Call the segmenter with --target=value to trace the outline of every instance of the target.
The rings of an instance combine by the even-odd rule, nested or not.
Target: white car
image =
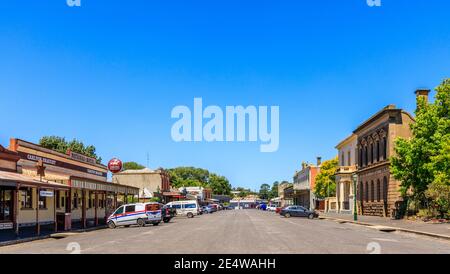
[[[275,212],[277,208],[276,206],[272,205],[271,205],[267,207],[267,211],[270,211],[273,212],[271,211]]]
[[[177,215],[186,216],[189,218],[193,218],[195,215],[199,215],[200,211],[200,208],[197,201],[195,200],[191,200],[189,201],[177,201],[171,202],[166,204],[167,207],[175,208],[177,212]]]

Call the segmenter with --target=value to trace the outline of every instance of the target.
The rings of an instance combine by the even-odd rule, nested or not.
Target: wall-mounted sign
[[[12,222],[10,223],[0,223],[0,230],[13,229],[13,224]]]
[[[67,153],[72,159],[87,163],[95,165],[96,163],[96,159],[91,157],[86,156],[78,153],[73,152],[70,150],[68,150]]]
[[[43,197],[52,197],[54,196],[54,192],[52,191],[42,191],[44,190],[40,191],[40,196]]]
[[[114,158],[110,160],[108,164],[108,170],[112,172],[113,173],[117,173],[121,171],[123,166],[122,161],[116,158]]]
[[[31,161],[36,162],[42,161],[45,165],[61,167],[61,168],[65,168],[82,172],[97,176],[106,178],[107,177],[106,168],[104,171],[106,172],[99,171],[70,163],[58,161],[56,160],[43,157],[19,151],[19,155],[22,159]]]

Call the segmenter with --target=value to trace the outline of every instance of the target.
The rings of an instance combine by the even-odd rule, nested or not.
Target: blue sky
[[[1,114],[0,144],[7,145],[10,136],[36,142],[44,135],[58,135],[78,139],[96,146],[99,154],[106,160],[114,157],[146,164],[148,151],[150,158],[150,167],[198,166],[228,176],[233,186],[244,186],[256,189],[263,183],[271,183],[276,180],[290,180],[303,161],[314,162],[317,155],[331,159],[336,153],[334,146],[367,118],[386,105],[393,104],[412,112],[415,104],[414,89],[421,87],[433,88],[450,75],[450,21],[448,17],[450,2],[446,0],[383,0],[380,8],[369,8],[364,0],[304,0],[300,1],[184,0],[161,1],[157,0],[82,0],[82,7],[69,8],[63,0],[4,0],[0,6],[0,82]],[[194,97],[203,97],[203,105],[280,105],[280,147],[277,153],[259,153],[259,143],[174,143],[169,132],[174,121],[169,115],[176,104],[192,106]]]

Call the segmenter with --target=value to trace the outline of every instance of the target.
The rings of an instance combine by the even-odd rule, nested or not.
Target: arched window
[[[371,142],[369,149],[369,163],[372,164],[373,164],[373,145]]]
[[[365,184],[365,198],[366,202],[369,202],[369,184],[367,181]]]
[[[361,167],[363,166],[362,155],[363,155],[363,151],[361,147],[360,147],[358,151],[359,151],[359,153],[358,166]]]
[[[347,160],[347,165],[350,166],[352,165],[351,157],[351,153],[352,152],[348,151]]]
[[[345,166],[345,155],[343,151],[341,154],[341,166]]]
[[[374,202],[375,200],[374,196],[375,196],[374,182],[372,181],[371,180],[370,191],[370,198],[371,202]]]
[[[387,177],[384,177],[383,180],[383,199],[386,203],[388,199],[388,182]]]
[[[362,180],[359,184],[359,191],[358,189],[359,193],[359,199],[362,203],[364,199],[364,195],[363,197],[364,194],[363,183]]]
[[[387,152],[388,148],[387,143],[387,139],[385,136],[383,139],[384,148],[383,146],[383,159],[386,160],[387,158]]]
[[[364,166],[368,166],[368,151],[367,146],[368,145],[364,146]]]
[[[376,152],[377,158],[377,162],[381,161],[380,160],[380,142],[378,139],[376,148],[377,154]]]
[[[376,191],[377,195],[377,201],[380,202],[381,198],[381,184],[379,179],[377,179],[377,184],[376,189],[377,187],[377,193]]]

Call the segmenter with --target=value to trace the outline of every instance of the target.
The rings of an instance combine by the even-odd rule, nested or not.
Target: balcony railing
[[[339,167],[338,168],[337,173],[352,173],[357,171],[357,170],[356,166],[341,166]]]

